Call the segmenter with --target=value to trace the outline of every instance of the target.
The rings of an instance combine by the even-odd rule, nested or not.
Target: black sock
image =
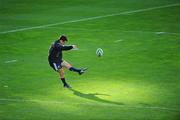
[[[65,78],[61,78],[61,80],[65,86],[67,84],[65,80]]]
[[[78,69],[77,69],[73,67],[69,68],[70,71],[78,72],[78,73],[82,70]]]

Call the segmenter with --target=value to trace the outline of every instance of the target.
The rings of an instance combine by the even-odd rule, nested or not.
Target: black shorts
[[[48,59],[49,63],[50,66],[56,71],[57,71],[62,68],[61,63],[64,61],[60,60],[56,61]]]

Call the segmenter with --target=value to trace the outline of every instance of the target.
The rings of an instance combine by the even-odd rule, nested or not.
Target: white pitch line
[[[72,48],[74,49],[70,49],[73,50],[81,50],[78,48]]]
[[[81,31],[95,31],[93,32],[99,31],[97,32],[102,31],[114,31],[123,32],[134,33],[132,32],[136,33],[134,32],[141,33],[146,33],[159,34],[159,33],[162,34],[162,33],[165,34],[180,34],[180,33],[176,32],[169,32],[163,31],[165,32],[153,31],[140,31],[136,30],[138,31],[133,30],[125,31],[124,30],[122,31],[123,30],[119,31],[118,29],[93,29],[79,28],[66,28],[68,27],[64,28],[60,27],[51,26],[47,28],[54,28],[66,30],[71,30],[78,31],[76,30]]]
[[[92,17],[75,20],[72,20],[68,21],[55,23],[51,24],[42,25],[38,26],[30,27],[17,29],[5,31],[1,31],[0,34],[14,33],[15,32],[23,31],[35,29],[38,29],[47,27],[60,25],[69,23],[73,23],[92,20],[103,18],[115,16],[124,15],[128,14],[141,12],[153,10],[158,9],[170,7],[176,6],[180,5],[180,3],[176,3],[174,4],[166,5],[154,7],[141,9],[134,10],[130,11],[126,11],[117,13],[110,14],[99,16]]]
[[[10,63],[17,62],[17,60],[10,60],[8,61],[3,62],[5,63]]]
[[[160,35],[161,34],[166,34],[166,32],[156,32],[156,34]]]
[[[2,87],[9,88],[7,87],[9,86],[5,85]]]
[[[146,31],[132,30],[126,30],[112,29],[93,29],[79,28],[72,28],[68,27],[68,29],[66,26],[66,28],[54,26],[51,26],[47,28],[53,28],[67,30],[71,30],[78,31],[76,30],[81,31],[90,31],[94,32],[98,31],[98,32],[103,31],[107,32],[105,31],[115,31],[122,32],[135,33],[135,32],[140,33],[145,33],[160,34],[178,34],[176,35],[180,34],[179,32],[169,32],[165,31],[161,32],[157,31]]]
[[[113,41],[116,43],[124,41],[120,39],[121,40],[117,40]]]
[[[14,99],[0,98],[0,101],[13,102],[20,102],[20,103],[24,102],[39,103],[54,104],[63,104],[68,103],[69,106],[69,104],[74,105],[83,105],[98,106],[96,105],[105,106],[116,107],[120,107],[132,109],[157,109],[161,110],[176,111],[180,111],[180,109],[176,108],[161,107],[159,106],[134,106],[122,105],[118,105],[111,103],[113,104],[109,103],[99,103],[101,102],[97,103],[84,103],[80,102],[82,103],[75,102],[71,103],[60,101],[51,101],[32,99],[27,100],[25,99]]]

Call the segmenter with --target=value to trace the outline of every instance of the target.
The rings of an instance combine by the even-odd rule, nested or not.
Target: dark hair
[[[59,40],[68,41],[67,37],[65,35],[61,35],[59,39]]]

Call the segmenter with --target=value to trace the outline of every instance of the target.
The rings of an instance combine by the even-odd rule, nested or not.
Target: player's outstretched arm
[[[77,49],[77,46],[75,45],[64,45],[58,44],[55,46],[57,50],[58,49],[60,51],[64,50],[63,51],[74,49]]]

